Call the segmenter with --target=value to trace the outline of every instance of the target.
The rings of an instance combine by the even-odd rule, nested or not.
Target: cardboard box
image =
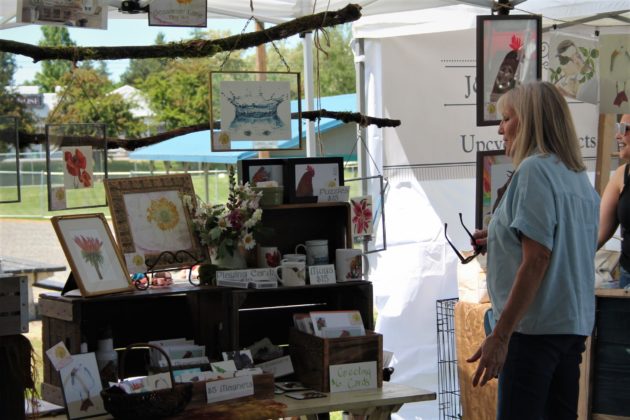
[[[366,331],[366,336],[331,338],[322,338],[301,332],[295,329],[291,329],[289,337],[289,348],[292,361],[298,380],[307,386],[321,392],[329,392],[330,388],[329,373],[329,366],[334,365],[373,361],[377,361],[377,386],[382,388],[383,372],[383,364],[382,360],[383,348],[382,335],[371,331]]]

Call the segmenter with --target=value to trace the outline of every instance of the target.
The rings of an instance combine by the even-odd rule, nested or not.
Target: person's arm
[[[623,181],[625,165],[622,165],[616,170],[606,186],[601,199],[600,208],[600,216],[598,236],[598,249],[602,247],[612,236],[617,228],[619,223],[617,217],[617,207],[620,193],[623,187]]]
[[[504,309],[493,331],[484,341],[474,355],[466,361],[471,362],[480,361],[473,377],[473,386],[483,386],[491,379],[497,376],[501,370],[506,358],[509,340],[515,328],[533,301],[542,283],[551,258],[551,251],[540,243],[523,235],[521,239],[522,247],[522,261],[517,272],[514,283]]]

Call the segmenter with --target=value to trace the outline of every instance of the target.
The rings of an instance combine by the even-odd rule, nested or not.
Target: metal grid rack
[[[460,402],[460,393],[457,368],[457,359],[455,339],[454,315],[455,305],[458,301],[458,298],[436,300],[437,347],[438,353],[438,401],[440,420],[449,419],[462,419],[462,410]]]

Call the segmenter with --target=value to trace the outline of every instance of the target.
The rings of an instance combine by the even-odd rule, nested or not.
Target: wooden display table
[[[44,351],[62,340],[72,354],[79,353],[81,341],[88,343],[88,351],[96,351],[98,340],[107,327],[111,330],[115,348],[121,348],[131,343],[183,337],[194,339],[197,344],[206,345],[206,353],[211,359],[220,360],[221,352],[243,348],[265,337],[269,337],[275,345],[288,344],[289,330],[292,325],[292,313],[322,310],[357,310],[361,312],[366,329],[373,329],[373,315],[372,284],[366,280],[325,285],[290,287],[280,287],[272,289],[237,289],[207,286],[175,285],[170,287],[86,298],[61,296],[55,292],[40,294],[40,306],[42,317],[42,345]],[[43,399],[63,406],[59,375],[45,356],[42,389]],[[145,375],[141,355],[132,355],[128,359],[128,375]],[[134,357],[138,357],[138,363],[134,363]]]

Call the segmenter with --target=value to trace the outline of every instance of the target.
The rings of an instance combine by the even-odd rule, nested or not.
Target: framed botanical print
[[[72,274],[82,296],[92,296],[133,290],[129,274],[103,213],[87,214],[63,216],[54,216],[51,220],[65,255],[71,268]]]
[[[514,169],[511,159],[505,155],[505,150],[494,150],[492,151],[481,151],[477,152],[476,170],[476,204],[475,225],[478,230],[487,228],[489,222],[495,207],[508,184]]]
[[[211,130],[211,151],[229,151],[300,150],[302,146],[301,113],[301,89],[300,74],[292,72],[210,72],[210,127],[220,126],[220,130]],[[292,112],[296,112],[298,118],[292,119]],[[259,75],[264,75],[266,80],[258,80]]]
[[[75,124],[46,124],[46,158],[48,197],[48,206],[50,211],[73,209],[101,207],[107,205],[103,184],[108,175],[106,128],[106,124],[79,123]]]
[[[344,185],[343,162],[343,157],[321,157],[319,158],[293,158],[287,160],[287,182],[285,186],[288,196],[288,203],[313,203],[317,202],[319,192],[321,188],[332,188]]]
[[[128,268],[131,273],[154,271],[163,269],[191,267],[205,258],[205,253],[193,228],[191,214],[187,202],[196,208],[195,194],[190,174],[175,174],[158,176],[114,179],[107,179],[106,190],[114,228]]]
[[[478,126],[499,125],[500,119],[496,107],[497,102],[501,95],[521,84],[532,81],[542,79],[542,61],[541,57],[542,41],[542,29],[541,16],[533,15],[491,15],[489,16],[477,16],[477,41],[476,45],[477,87],[477,101],[476,106]]]

